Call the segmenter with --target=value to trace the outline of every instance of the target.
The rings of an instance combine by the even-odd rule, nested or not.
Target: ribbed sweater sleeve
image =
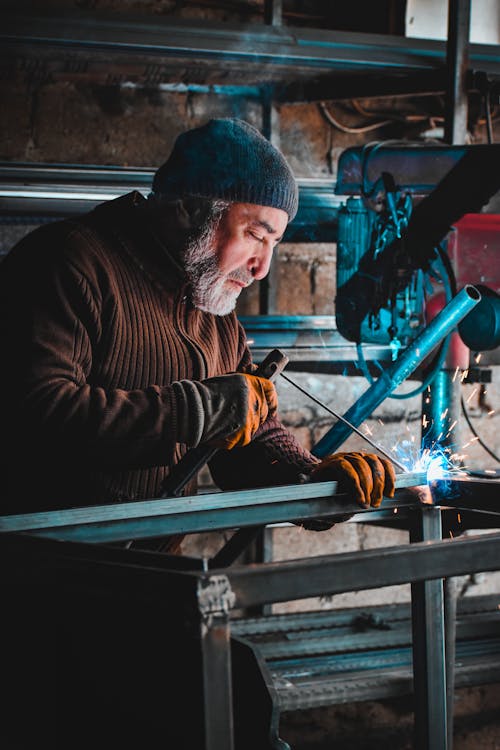
[[[226,451],[219,451],[211,461],[210,468],[214,480],[219,487],[226,490],[268,486],[283,484],[292,484],[300,481],[302,475],[307,475],[312,467],[318,463],[318,459],[300,445],[291,432],[275,417],[265,422],[255,436],[251,444],[243,448]]]
[[[59,460],[77,455],[80,464],[87,459],[93,466],[144,467],[165,463],[174,450],[177,428],[176,398],[172,386],[151,385],[145,388],[104,388],[94,383],[95,365],[93,352],[98,352],[105,336],[106,301],[103,297],[103,285],[97,284],[96,271],[82,254],[74,253],[71,260],[67,254],[45,253],[43,265],[34,259],[32,269],[26,268],[26,281],[30,296],[29,306],[16,294],[11,295],[9,314],[13,319],[7,354],[11,363],[10,381],[17,394],[18,421],[29,426],[28,442],[39,436],[38,450],[58,451]],[[130,382],[140,382],[144,375],[139,369],[144,366],[155,369],[155,362],[142,361],[131,351],[125,353],[125,363],[116,341],[116,356],[107,356],[108,383],[123,381],[122,370],[127,367]],[[66,238],[66,247],[76,246],[81,239],[80,233]],[[87,259],[93,254],[87,250]]]

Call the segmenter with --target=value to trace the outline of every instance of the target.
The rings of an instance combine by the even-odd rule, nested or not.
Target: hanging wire
[[[357,134],[369,132],[393,123],[393,119],[388,119],[373,123],[369,125],[358,127],[351,127],[342,124],[335,119],[324,102],[319,102],[318,106],[320,110],[331,125],[342,132],[350,134]]]
[[[461,397],[461,403],[462,411],[470,430],[484,450],[500,464],[500,459],[484,442],[478,434],[473,425],[468,414],[463,397]]]

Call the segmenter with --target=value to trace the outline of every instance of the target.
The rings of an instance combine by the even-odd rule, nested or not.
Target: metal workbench
[[[442,540],[442,516],[463,507],[470,516],[478,512],[482,526],[500,527],[497,503],[499,480],[452,479],[446,482],[446,505],[441,498],[445,486],[438,483],[433,487],[434,504],[421,504],[407,488],[424,482],[422,474],[398,475],[396,499],[384,501],[380,510],[361,510],[338,492],[334,482],[236,492],[212,493],[194,497],[74,509],[0,518],[3,592],[16,592],[16,603],[29,608],[32,596],[38,603],[38,618],[43,619],[46,593],[61,618],[76,610],[79,618],[98,633],[87,650],[77,642],[89,659],[101,646],[101,630],[112,630],[104,614],[124,610],[128,616],[121,620],[124,633],[114,632],[101,656],[121,671],[123,660],[134,675],[136,643],[129,628],[128,617],[135,627],[145,628],[149,637],[140,639],[142,650],[153,649],[155,662],[144,673],[152,681],[161,663],[171,664],[177,650],[190,666],[189,677],[176,676],[175,693],[164,697],[173,706],[189,694],[198,720],[182,724],[182,738],[177,747],[231,750],[247,747],[240,728],[246,727],[254,747],[285,748],[278,736],[279,692],[265,670],[247,681],[253,692],[246,724],[233,721],[233,692],[240,693],[243,686],[231,676],[232,661],[238,669],[248,643],[232,635],[232,613],[267,604],[406,583],[411,583],[416,747],[447,748],[447,675],[443,578],[500,569],[500,533],[492,532]],[[351,522],[399,523],[410,532],[411,544],[288,561],[214,568],[206,561],[122,548],[118,542],[171,534],[235,528],[318,517],[341,518],[351,512]],[[262,719],[267,726],[267,744],[251,735]],[[112,658],[114,639],[122,637],[127,646]],[[58,638],[64,638],[64,628],[58,628]],[[14,663],[22,651],[18,643]],[[141,670],[148,660],[141,656]],[[187,633],[189,651],[183,640]]]

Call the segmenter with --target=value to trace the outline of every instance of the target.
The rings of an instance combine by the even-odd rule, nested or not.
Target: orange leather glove
[[[278,403],[276,391],[272,382],[267,379],[243,373],[234,373],[198,381],[182,380],[171,384],[176,398],[178,415],[177,442],[183,442],[193,447],[201,443],[230,450],[236,447],[243,447],[249,443],[260,426],[269,416],[274,416],[277,410]]]
[[[374,454],[357,452],[345,452],[332,455],[322,460],[311,472],[310,477],[312,481],[338,481],[340,489],[352,495],[360,507],[379,507],[384,495],[390,498],[394,497],[395,487],[395,471],[390,461]]]
[[[238,377],[244,380],[241,385],[245,402],[239,410],[233,402],[230,408],[235,420],[232,426],[237,428],[223,439],[209,440],[211,444],[230,450],[236,447],[242,447],[250,443],[255,433],[263,422],[270,416],[274,416],[277,412],[278,402],[276,390],[272,382],[268,379],[246,374],[224,377]]]

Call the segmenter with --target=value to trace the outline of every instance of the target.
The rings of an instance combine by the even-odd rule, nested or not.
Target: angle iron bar
[[[0,532],[29,532],[37,535],[60,539],[97,542],[125,539],[231,528],[329,515],[361,512],[359,506],[344,499],[345,495],[337,492],[337,482],[320,482],[238,491],[209,493],[202,495],[60,510],[0,517]],[[417,473],[397,475],[395,487],[403,489],[425,483],[426,473]],[[386,507],[397,507],[398,501],[384,500]]]
[[[344,553],[328,556],[258,565],[247,568],[237,566],[226,570],[236,597],[235,608],[246,607],[268,603],[290,601],[328,594],[335,594],[452,576],[500,569],[500,532],[481,535],[437,541],[418,542],[408,545]]]

